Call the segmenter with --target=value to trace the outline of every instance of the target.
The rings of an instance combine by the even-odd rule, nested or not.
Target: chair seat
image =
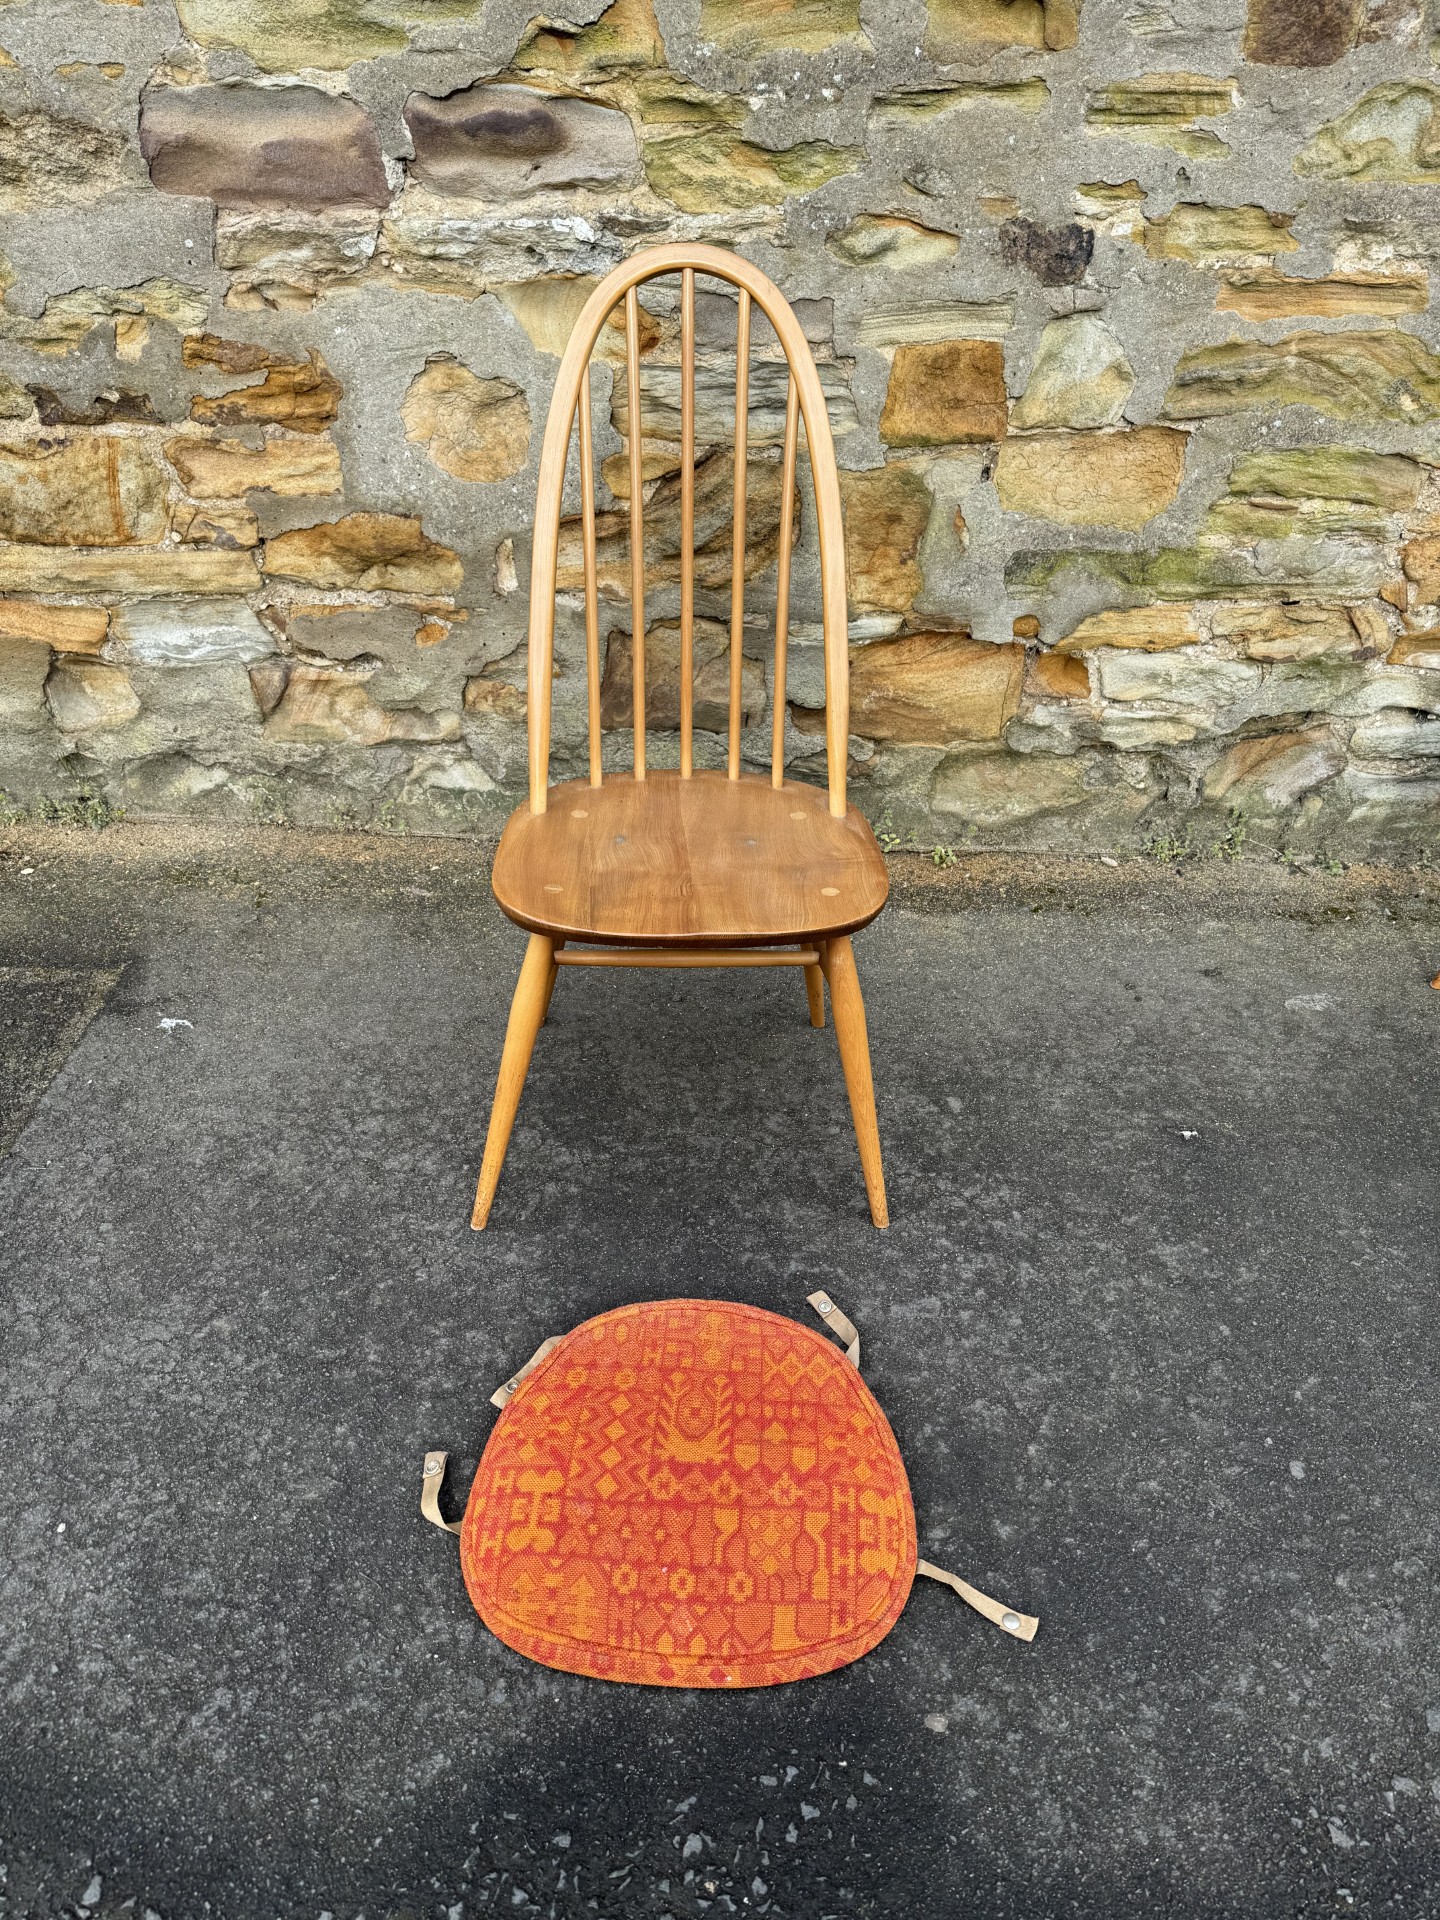
[[[508,821],[496,854],[492,881],[496,899],[507,916],[525,928],[559,939],[618,944],[709,944],[738,946],[813,940],[855,931],[878,915],[889,891],[885,861],[867,820],[852,806],[843,820],[830,816],[825,791],[793,782],[776,789],[766,777],[750,775],[731,782],[723,772],[651,773],[640,783],[628,775],[608,776],[598,789],[580,780],[550,787],[546,813],[535,815],[524,805]]]

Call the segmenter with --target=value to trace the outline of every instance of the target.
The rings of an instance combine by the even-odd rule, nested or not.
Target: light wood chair
[[[847,803],[848,645],[843,523],[831,431],[815,361],[793,310],[767,276],[738,256],[705,245],[668,245],[639,254],[604,277],[582,310],[560,366],[543,442],[533,547],[528,652],[529,800],[510,817],[497,850],[491,883],[502,911],[531,934],[510,1013],[472,1220],[477,1231],[487,1223],[534,1044],[562,966],[692,967],[791,966],[803,968],[812,1026],[824,1025],[824,985],[828,984],[871,1215],[877,1228],[888,1224],[864,1007],[849,936],[878,915],[889,891],[884,859],[867,821]],[[694,770],[694,554],[696,273],[713,276],[738,289],[727,769]],[[680,715],[678,772],[646,768],[644,477],[639,286],[676,271],[680,277]],[[623,301],[627,384],[633,696],[633,771],[602,776],[599,609],[590,362],[602,329]],[[768,776],[741,769],[741,730],[751,325],[754,306],[769,320],[788,363],[778,550],[771,769]],[[822,582],[827,790],[784,778],[786,671],[798,439],[803,420],[814,486]],[[562,496],[572,430],[577,418],[587,667],[589,778],[549,786],[554,621]]]

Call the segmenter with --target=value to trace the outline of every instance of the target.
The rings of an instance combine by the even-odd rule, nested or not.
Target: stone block
[[[1018,430],[1050,427],[1097,428],[1118,424],[1135,385],[1135,374],[1115,333],[1093,313],[1079,313],[1048,322],[1042,333],[1025,390],[1013,411],[1012,423]]]
[[[1272,449],[1239,456],[1232,467],[1229,490],[1236,494],[1275,496],[1287,500],[1319,499],[1376,508],[1385,515],[1403,515],[1415,509],[1427,469],[1403,455],[1372,452],[1367,449],[1330,445],[1290,449]]]
[[[420,444],[434,464],[457,478],[471,482],[493,482],[513,475],[527,465],[532,427],[528,403],[522,390],[504,378],[482,378],[452,356],[432,356],[408,388],[400,410],[407,440]]]
[[[511,721],[523,721],[528,710],[525,689],[492,677],[488,673],[466,679],[463,701],[465,713],[478,716],[492,716]]]
[[[1360,719],[1387,708],[1409,708],[1423,712],[1440,712],[1440,677],[1410,670],[1341,659],[1318,658],[1294,664],[1279,664],[1268,668],[1263,684],[1248,695],[1228,716],[1233,727],[1252,719],[1304,712],[1331,714],[1341,718]]]
[[[1066,525],[1094,525],[1138,529],[1172,504],[1183,480],[1188,436],[1161,426],[1107,431],[1013,435],[1000,445],[994,477],[1001,505],[1007,512],[1028,514]]]
[[[1426,271],[1383,273],[1332,274],[1312,279],[1284,275],[1275,269],[1235,270],[1224,275],[1216,297],[1216,310],[1233,312],[1252,322],[1308,317],[1338,318],[1358,316],[1389,318],[1425,311],[1429,304],[1429,280]]]
[[[40,601],[0,600],[0,639],[30,641],[40,647],[63,653],[94,655],[100,651],[109,632],[109,613],[102,608],[45,604]]]
[[[540,17],[531,22],[521,40],[511,66],[517,72],[544,72],[579,82],[608,80],[616,76],[667,65],[665,44],[656,20],[652,0],[613,0],[589,26],[577,27]]]
[[[891,446],[932,447],[999,440],[1006,433],[1007,411],[1003,348],[995,341],[950,340],[897,348],[895,352],[879,428],[881,439]]]
[[[1202,777],[1201,791],[1205,800],[1226,802],[1232,809],[1279,811],[1289,807],[1340,772],[1346,764],[1345,748],[1327,728],[1320,727],[1297,733],[1289,732],[1242,739],[1213,762]]]
[[[98,327],[107,323],[117,326],[127,320],[159,321],[182,330],[200,325],[209,311],[209,297],[197,289],[167,277],[158,277],[125,288],[81,287],[47,298],[38,317],[33,318],[0,305],[0,336],[46,356],[63,356],[77,350]]]
[[[982,105],[995,106],[1038,115],[1049,107],[1052,97],[1048,84],[1038,75],[1014,80],[960,81],[937,87],[906,89],[874,96],[870,124],[876,132],[895,127],[925,126],[958,110]]]
[[[910,345],[935,344],[957,339],[1004,341],[1014,324],[1015,300],[1009,296],[991,301],[910,301],[901,306],[869,303],[853,322],[852,333],[856,344],[886,350]]]
[[[1057,654],[1081,654],[1100,647],[1156,652],[1194,644],[1201,638],[1193,608],[1184,604],[1161,604],[1125,609],[1110,609],[1088,617],[1056,644]]]
[[[1159,652],[1102,648],[1094,657],[1099,692],[1107,702],[1140,703],[1151,706],[1212,709],[1232,705],[1261,684],[1262,668],[1248,662],[1224,659],[1197,647]]]
[[[162,466],[140,439],[114,434],[45,436],[0,446],[0,537],[13,542],[55,546],[105,547],[139,544],[160,539],[167,528],[166,479]]]
[[[261,584],[257,562],[249,552],[186,548],[120,548],[79,551],[66,548],[0,546],[0,594],[100,595],[198,593],[247,593]]]
[[[127,143],[120,133],[38,108],[11,115],[0,112],[0,211],[23,214],[46,208],[85,204],[101,199],[125,182]]]
[[[1352,732],[1349,745],[1351,754],[1362,759],[1400,760],[1428,760],[1440,758],[1440,720],[1397,708],[1389,708],[1376,713],[1361,721]]]
[[[441,98],[414,92],[405,102],[404,119],[415,149],[409,174],[422,185],[444,195],[488,201],[517,198],[539,191],[591,187],[628,179],[639,173],[640,157],[633,126],[627,114],[592,100],[547,95],[525,85],[481,82]]]
[[[1003,222],[998,235],[1001,257],[1008,264],[1022,267],[1033,274],[1042,285],[1049,287],[1077,285],[1085,279],[1094,252],[1094,231],[1080,222],[1069,222],[1055,228],[1046,228],[1027,218],[1013,217]]]
[[[354,100],[304,85],[261,87],[236,81],[215,85],[148,88],[142,98],[139,134],[141,151],[156,187],[165,192],[210,198],[223,207],[316,209],[337,206],[383,207],[391,197],[377,131]]]
[[[403,51],[409,42],[408,25],[471,18],[479,13],[481,0],[302,0],[175,0],[181,24],[188,36],[203,48],[239,48],[264,72],[287,73],[309,68],[342,70],[356,63]]]
[[[811,193],[839,175],[855,171],[865,161],[864,147],[834,145],[817,139],[774,150],[752,143],[723,126],[649,139],[643,150],[644,168],[651,190],[689,214],[740,212],[781,205],[791,196]]]
[[[1440,629],[1425,629],[1402,634],[1398,637],[1386,657],[1387,664],[1433,670],[1440,669]]]
[[[222,208],[216,214],[215,263],[231,274],[225,304],[237,311],[303,311],[312,306],[319,295],[362,278],[372,268],[382,219],[376,208],[339,206],[319,210]]]
[[[1427,535],[1410,541],[1403,549],[1401,556],[1406,579],[1413,584],[1412,601],[1414,605],[1427,606],[1440,603],[1440,535]]]
[[[1039,701],[1062,701],[1087,700],[1090,696],[1089,671],[1083,659],[1059,650],[1037,653],[1028,662],[1024,692],[1027,699]]]
[[[961,633],[933,632],[907,634],[850,649],[850,731],[867,739],[944,747],[957,741],[996,740],[1019,704],[1025,665],[1025,647],[1014,643],[990,644]]]
[[[60,732],[71,735],[125,726],[139,714],[140,703],[125,669],[77,656],[64,656],[53,666],[45,682],[45,698]]]
[[[1418,427],[1440,419],[1440,358],[1413,335],[1399,330],[1346,331],[1294,333],[1276,341],[1233,340],[1217,346],[1191,350],[1181,356],[1163,410],[1167,418],[1190,420],[1293,405],[1308,406],[1337,419],[1377,424],[1391,421]]]
[[[1087,96],[1084,121],[1089,132],[1168,147],[1190,159],[1203,160],[1225,156],[1228,147],[1217,132],[1196,126],[1197,121],[1227,116],[1237,101],[1236,81],[1180,71],[1144,75],[1106,85]]]
[[[293,432],[319,434],[337,419],[343,388],[314,349],[306,360],[295,362],[272,356],[267,357],[267,370],[262,381],[215,396],[197,396],[192,403],[191,416],[197,423],[214,426],[279,424]]]
[[[1394,535],[1397,517],[1414,509],[1424,478],[1424,469],[1404,456],[1376,454],[1343,446],[1276,450],[1237,457],[1230,474],[1228,493],[1209,508],[1204,531],[1250,538],[1280,538],[1299,533],[1364,532]]]
[[[407,187],[381,224],[381,246],[390,268],[401,284],[472,297],[493,287],[539,278],[604,274],[627,252],[626,242],[594,210],[578,211],[571,200],[534,202],[528,211],[484,211],[473,202],[438,196],[419,186]],[[636,240],[647,232],[646,222],[627,210],[626,226]],[[658,235],[664,223],[657,214],[649,226]]]
[[[1245,58],[1253,63],[1293,67],[1314,67],[1332,64],[1353,46],[1364,14],[1364,0],[1250,0],[1242,46]]]
[[[460,712],[432,713],[413,708],[389,709],[374,701],[362,675],[299,663],[293,667],[277,705],[264,721],[265,738],[276,741],[373,747],[396,741],[444,742],[459,739],[461,729]]]
[[[958,817],[979,829],[1001,830],[1014,823],[1080,806],[1088,799],[1086,760],[1078,757],[1026,753],[973,751],[948,755],[934,771],[930,801],[936,813]]]
[[[1038,51],[1046,49],[1046,6],[1043,0],[925,0],[928,19],[924,49],[931,59],[943,62],[974,52],[975,48],[1022,47]]]
[[[420,517],[359,511],[336,520],[290,531],[271,538],[265,546],[264,569],[267,576],[297,580],[321,589],[407,592],[417,594],[448,594],[461,584],[464,569],[455,551],[423,535]]]
[[[791,49],[813,54],[844,41],[870,45],[861,29],[859,0],[702,0],[698,30],[700,39],[753,57],[769,51]]]
[[[344,481],[338,449],[328,437],[277,434],[254,447],[241,441],[184,436],[167,441],[164,451],[188,493],[201,500],[238,499],[255,490],[287,498],[340,493]]]
[[[1107,582],[1119,593],[1175,600],[1272,597],[1277,599],[1353,597],[1359,600],[1374,598],[1385,578],[1384,554],[1372,542],[1326,537],[1257,542],[1253,547],[1212,545],[1160,548],[1147,552],[1075,547],[1057,551],[1014,551],[1005,564],[1005,580],[1012,593],[1053,587],[1073,577],[1099,585]]]
[[[187,544],[232,548],[253,548],[260,542],[258,518],[249,508],[232,505],[203,505],[190,501],[175,503],[172,513],[172,528],[177,538]]]
[[[44,736],[52,731],[52,720],[43,691],[53,662],[49,649],[35,644],[30,636],[9,637],[0,632],[0,724],[7,746],[0,783],[0,793],[7,790],[14,775],[17,744],[33,736]]]
[[[120,662],[156,666],[232,663],[250,664],[275,652],[275,640],[243,599],[199,597],[187,600],[153,600],[116,608],[112,623],[112,638],[106,654]]]
[[[730,636],[728,627],[712,619],[696,618],[693,633],[694,724],[697,729],[723,735],[728,729]],[[646,628],[645,643],[646,730],[678,731],[680,724],[680,627],[678,621],[661,621]],[[601,692],[601,725],[608,730],[632,730],[633,721],[633,640],[629,630],[613,630],[607,636]],[[765,661],[742,651],[741,704],[742,726],[749,729],[761,723],[766,705]]]
[[[1426,83],[1390,82],[1371,89],[1345,114],[1323,126],[1295,158],[1295,173],[1325,178],[1421,185],[1440,184],[1440,88]]]
[[[1345,608],[1301,603],[1279,605],[1261,603],[1216,608],[1212,617],[1212,631],[1217,639],[1227,639],[1243,649],[1250,658],[1270,662],[1296,662],[1325,658],[1352,658],[1362,650],[1363,641]]]
[[[1289,230],[1295,215],[1274,212],[1255,204],[1233,206],[1180,202],[1165,217],[1145,221],[1145,249],[1152,258],[1180,260],[1200,265],[1246,265],[1297,249],[1300,244]]]
[[[933,505],[933,493],[922,475],[908,466],[893,463],[874,470],[840,473],[840,486],[845,518],[847,579],[851,612],[907,611],[924,583],[918,557]]]
[[[856,267],[879,267],[896,271],[942,265],[955,257],[959,247],[958,236],[897,215],[860,214],[826,240],[827,250],[843,263]]]

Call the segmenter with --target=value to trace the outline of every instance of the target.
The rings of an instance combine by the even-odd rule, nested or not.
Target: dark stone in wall
[[[442,98],[412,93],[403,112],[416,152],[409,172],[418,182],[438,192],[463,197],[487,198],[617,180],[637,172],[640,154],[628,115],[592,101],[545,95],[521,85],[479,83]]]
[[[1094,236],[1090,227],[1072,222],[1054,229],[1046,229],[1022,216],[1005,221],[999,233],[1001,255],[1007,264],[1024,266],[1045,286],[1055,287],[1077,284],[1083,280],[1093,256]]]
[[[343,205],[383,206],[390,197],[378,135],[367,115],[355,103],[307,86],[268,88],[237,83],[187,88],[150,89],[141,100],[140,145],[155,186],[165,192],[210,198],[223,206],[242,208],[319,208]]]
[[[1332,64],[1353,46],[1363,13],[1363,0],[1250,0],[1243,50],[1246,58],[1256,63],[1300,67],[1312,67]]]
[[[117,423],[130,424],[161,424],[162,416],[156,412],[149,396],[126,390],[101,393],[88,405],[71,404],[51,388],[41,385],[30,385],[27,390],[36,405],[40,425],[47,427],[66,425],[97,426]]]

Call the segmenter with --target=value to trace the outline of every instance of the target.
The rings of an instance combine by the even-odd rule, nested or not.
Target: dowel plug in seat
[[[531,937],[512,1004],[472,1220],[479,1230],[489,1217],[534,1043],[562,968],[577,965],[802,967],[811,1024],[822,1027],[828,987],[872,1220],[883,1228],[888,1218],[864,1009],[849,936],[880,913],[889,890],[884,857],[866,820],[847,801],[848,641],[843,528],[831,432],[815,364],[794,313],[767,277],[738,256],[707,246],[654,248],[613,271],[590,295],[562,361],[542,449],[532,564],[528,669],[529,799],[508,821],[494,862],[493,887],[500,908]],[[695,277],[701,271],[737,289],[735,441],[727,763],[725,771],[694,768]],[[681,468],[679,769],[661,772],[646,766],[644,484],[638,287],[654,277],[680,273]],[[749,366],[751,304],[761,307],[787,357],[789,377],[781,474],[770,774],[744,770],[741,763]],[[604,773],[601,753],[599,607],[590,360],[599,333],[621,301],[625,315],[629,498],[633,765],[629,774]],[[827,785],[823,789],[785,779],[786,668],[797,463],[802,420],[815,498],[823,617]],[[578,427],[589,728],[589,778],[549,786],[550,709],[561,497],[573,428]]]

